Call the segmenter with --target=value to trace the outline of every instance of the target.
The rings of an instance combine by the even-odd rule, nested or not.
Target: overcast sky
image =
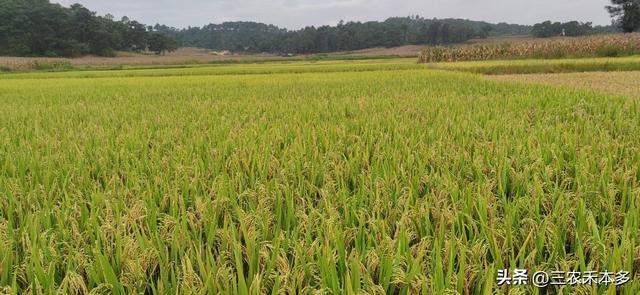
[[[565,21],[569,20],[590,21],[595,24],[610,25],[610,18],[604,8],[609,0],[319,0],[158,0],[52,0],[67,6],[73,3],[79,3],[102,15],[110,13],[119,18],[125,15],[140,22],[151,25],[159,23],[177,27],[200,26],[210,23],[220,23],[224,21],[255,21],[273,24],[291,29],[295,29],[310,25],[335,25],[339,20],[352,21],[382,20],[394,16],[407,16],[417,14],[426,18],[463,18],[493,22],[503,22],[525,24],[533,24],[544,20]]]

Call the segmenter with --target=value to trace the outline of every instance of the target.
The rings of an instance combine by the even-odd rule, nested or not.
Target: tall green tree
[[[143,24],[124,18],[120,21],[114,21],[112,16],[108,15],[104,17],[100,16],[79,4],[75,4],[67,8],[60,5],[52,3],[47,0],[0,0],[0,54],[5,55],[28,56],[61,56],[70,57],[86,55],[112,56],[117,51],[137,51],[146,50],[150,47],[149,36],[154,33]],[[171,48],[177,43],[167,40],[168,36],[160,41],[165,51]],[[161,38],[156,37],[156,41]]]
[[[178,45],[176,41],[170,37],[164,34],[156,32],[152,32],[148,37],[148,50],[154,52],[159,55],[168,52],[174,51],[177,49]]]
[[[441,39],[439,37],[441,30],[441,26],[443,25],[439,22],[435,22],[430,25],[428,30],[427,33],[427,40],[428,44],[434,45],[439,43]]]
[[[615,18],[621,29],[625,32],[629,32],[640,31],[640,0],[611,0],[612,5],[606,7],[610,14]]]
[[[235,50],[255,52],[290,53],[317,53],[355,50],[374,47],[391,47],[404,45],[461,43],[473,38],[484,38],[490,35],[515,35],[530,34],[531,27],[527,26],[503,24],[494,25],[489,23],[457,19],[426,19],[418,16],[394,17],[381,22],[376,21],[362,22],[347,22],[341,21],[335,26],[308,27],[298,30],[288,30],[265,24],[250,22],[227,22],[220,24],[212,24],[201,27],[190,27],[182,30],[163,26],[157,26],[153,28],[176,38],[184,46],[202,47],[217,50]]]

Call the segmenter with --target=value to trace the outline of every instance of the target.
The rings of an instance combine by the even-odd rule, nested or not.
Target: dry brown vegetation
[[[205,49],[195,48],[180,48],[177,51],[163,55],[128,53],[119,53],[117,57],[99,57],[89,56],[77,58],[57,58],[35,57],[0,57],[0,69],[9,70],[52,69],[59,69],[68,67],[97,66],[106,66],[104,67],[123,65],[169,65],[193,63],[206,63],[219,61],[260,59],[269,58],[275,58],[275,56],[267,55],[234,54],[230,55],[217,55],[210,51]]]
[[[427,47],[420,53],[419,62],[423,63],[483,60],[541,58],[588,57],[607,57],[631,55],[640,53],[640,33],[632,34],[617,34],[577,37],[534,39],[522,39],[522,41],[498,43],[478,44],[445,47],[443,46]]]
[[[635,97],[640,97],[640,71],[632,71],[630,72],[600,72],[578,73],[548,74],[509,75],[486,76],[488,79],[502,81],[517,81],[530,83],[563,86],[580,89],[594,90],[610,94],[619,95],[625,95]]]
[[[505,36],[493,37],[483,38],[471,39],[467,42],[470,44],[495,44],[512,43],[516,43],[526,41],[530,41],[538,39],[530,35],[516,35],[512,36]]]
[[[428,46],[422,45],[406,45],[404,46],[395,47],[387,48],[373,48],[358,50],[349,53],[356,56],[412,56],[414,57],[419,55],[421,51]]]

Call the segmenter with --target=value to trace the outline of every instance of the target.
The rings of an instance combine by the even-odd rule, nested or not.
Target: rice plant
[[[492,82],[472,74],[416,69],[393,70],[379,64],[380,70],[262,74],[131,76],[123,70],[101,78],[77,78],[75,72],[52,79],[26,77],[15,79],[0,78],[0,292],[11,294],[470,294],[637,294],[640,290],[640,136],[640,103],[634,99],[538,86]],[[496,270],[516,267],[537,270],[631,270],[633,280],[624,286],[569,286],[540,290],[532,286],[500,287],[495,283]]]

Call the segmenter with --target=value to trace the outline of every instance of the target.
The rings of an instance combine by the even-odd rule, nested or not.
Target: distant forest
[[[271,25],[252,22],[227,22],[220,24],[212,24],[202,27],[190,27],[186,29],[178,29],[160,25],[155,25],[154,30],[171,36],[184,46],[202,47],[217,50],[225,50],[259,52],[294,53],[300,54],[345,51],[376,47],[392,47],[405,45],[462,43],[475,38],[485,38],[491,36],[526,35],[531,33],[532,26],[516,25],[502,23],[498,24],[458,19],[426,19],[418,16],[390,18],[382,22],[373,21],[367,22],[341,22],[335,26],[312,26],[297,30],[288,30]]]
[[[75,4],[68,8],[57,4],[53,4],[46,0],[0,0],[0,55],[29,56],[61,56],[70,57],[88,55],[111,56],[117,51],[137,51],[148,50],[160,53],[178,47],[176,41],[165,34],[157,32],[136,21],[125,17],[118,21],[114,20],[112,16],[100,16],[79,4]]]
[[[620,28],[616,25],[604,26],[594,26],[589,22],[584,23],[575,21],[566,22],[566,23],[546,21],[534,25],[531,31],[531,34],[536,37],[541,38],[560,36],[566,36],[570,37],[590,35],[596,34],[613,33],[620,32]]]
[[[227,22],[220,24],[210,24],[203,27],[190,27],[186,29],[178,29],[160,25],[153,26],[155,31],[167,34],[184,46],[200,47],[218,50],[281,53],[296,53],[305,54],[355,50],[376,47],[393,47],[405,45],[435,45],[464,43],[472,39],[495,37],[532,35],[536,37],[571,36],[579,36],[604,33],[613,33],[619,31],[615,26],[594,26],[590,23],[583,23],[575,21],[563,23],[548,21],[532,26],[502,23],[494,24],[486,22],[461,19],[429,19],[418,16],[394,17],[381,22],[374,21],[366,22],[341,22],[335,26],[308,27],[298,30],[288,30],[267,24],[251,22]]]
[[[557,36],[564,33],[569,36],[616,31],[614,27],[592,27],[590,23],[558,23],[546,22],[532,26],[501,23],[497,24],[459,19],[430,19],[417,16],[390,18],[384,21],[356,22],[341,22],[335,26],[312,26],[297,30],[289,30],[272,25],[253,22],[231,22],[179,29],[162,25],[148,26],[126,17],[116,21],[112,15],[100,16],[79,4],[66,7],[43,0],[0,0],[0,55],[27,56],[57,56],[72,57],[86,55],[113,56],[117,51],[152,51],[158,54],[176,49],[179,45],[212,49],[249,52],[264,52],[282,54],[305,54],[355,50],[376,47],[389,47],[427,44],[431,45],[463,43],[471,39],[500,36],[533,35],[540,37]]]

